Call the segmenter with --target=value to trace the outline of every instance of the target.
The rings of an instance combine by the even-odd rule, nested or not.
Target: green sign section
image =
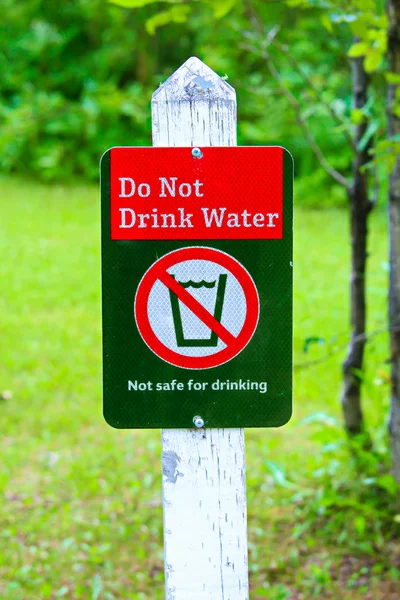
[[[118,428],[191,428],[194,416],[200,416],[206,427],[274,427],[283,425],[290,419],[292,408],[293,168],[291,156],[280,147],[235,148],[202,148],[202,159],[194,158],[190,148],[115,148],[106,152],[101,161],[103,355],[103,379],[104,415],[109,424]]]

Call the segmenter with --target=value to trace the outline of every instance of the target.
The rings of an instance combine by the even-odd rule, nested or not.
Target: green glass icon
[[[178,297],[170,290],[169,290],[172,313],[177,345],[179,347],[217,347],[219,338],[213,330],[209,338],[192,338],[186,339],[183,330],[182,317]],[[224,303],[226,287],[227,274],[220,274],[218,280],[216,299],[214,309],[214,318],[221,323],[222,312]],[[191,280],[185,282],[177,281],[185,289],[192,287],[197,289],[202,288],[215,288],[217,281],[206,282],[205,279],[197,283]],[[176,278],[171,273],[171,277]]]

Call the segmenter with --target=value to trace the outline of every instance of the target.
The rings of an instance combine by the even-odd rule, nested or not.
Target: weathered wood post
[[[167,600],[248,600],[247,528],[244,429],[206,429],[200,428],[187,430],[162,430],[163,466],[163,494],[166,596]],[[236,94],[233,88],[197,58],[193,57],[188,60],[162,85],[155,91],[152,101],[153,146],[236,146]]]

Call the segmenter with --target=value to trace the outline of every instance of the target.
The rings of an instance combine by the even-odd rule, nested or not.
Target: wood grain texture
[[[166,600],[248,600],[247,535],[244,429],[194,429],[190,430],[162,430],[163,459],[163,494]],[[234,89],[197,58],[191,57],[154,93],[152,102],[153,146],[236,146],[236,95]]]
[[[185,62],[168,80],[155,91],[152,100],[152,118],[153,146],[229,146],[236,145],[236,94],[234,89],[197,58],[193,57]]]

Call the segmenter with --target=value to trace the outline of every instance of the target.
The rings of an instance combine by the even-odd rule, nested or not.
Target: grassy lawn
[[[102,420],[101,403],[99,212],[98,190],[93,187],[43,186],[18,179],[3,178],[0,212],[1,349],[0,378],[1,467],[0,472],[0,599],[5,600],[39,600],[60,598],[94,600],[163,598],[162,524],[159,431],[115,431]],[[248,430],[246,435],[250,557],[252,600],[293,598],[394,599],[400,596],[400,547],[396,537],[399,518],[388,517],[394,484],[387,474],[385,425],[389,400],[387,335],[379,332],[367,345],[364,402],[368,425],[374,437],[375,454],[366,453],[360,466],[350,457],[340,426],[340,367],[348,331],[348,289],[349,269],[348,218],[344,211],[309,212],[296,207],[295,308],[295,412],[291,423],[278,430]],[[370,331],[385,329],[387,281],[386,214],[378,211],[372,216],[368,281]],[[311,344],[304,350],[308,338],[320,338],[324,342]],[[303,364],[328,356],[326,360],[307,366]]]

